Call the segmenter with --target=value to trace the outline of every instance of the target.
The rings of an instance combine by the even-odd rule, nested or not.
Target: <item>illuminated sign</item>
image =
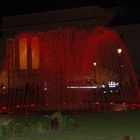
[[[108,85],[110,88],[114,88],[118,86],[119,84],[119,82],[111,81],[110,82],[109,80]]]

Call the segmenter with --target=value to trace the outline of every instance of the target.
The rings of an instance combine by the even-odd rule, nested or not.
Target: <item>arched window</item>
[[[39,51],[40,53],[39,40],[37,37],[33,37],[31,43],[31,50],[32,64],[32,69],[38,69],[39,67],[39,63],[40,55]]]
[[[19,62],[20,70],[27,70],[27,39],[25,38],[20,38],[19,43]]]

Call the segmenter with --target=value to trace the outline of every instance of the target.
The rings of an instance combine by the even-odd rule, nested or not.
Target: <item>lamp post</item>
[[[96,67],[97,63],[95,62],[93,62],[94,70],[94,81],[96,82],[97,81],[96,76]]]
[[[122,49],[120,48],[118,48],[117,51],[120,56],[122,52]]]
[[[117,52],[119,56],[119,75],[118,76],[119,76],[119,85],[120,85],[120,92],[122,92],[122,67],[123,67],[121,59],[122,49],[120,48],[117,49]],[[122,93],[119,93],[122,94]],[[121,97],[122,98],[122,97]],[[122,100],[122,99],[121,100]]]

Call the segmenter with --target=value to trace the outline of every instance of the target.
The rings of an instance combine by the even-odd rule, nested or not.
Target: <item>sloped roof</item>
[[[114,15],[110,12],[109,11],[102,8],[98,6],[91,6],[87,7],[75,8],[62,10],[54,11],[41,12],[30,14],[21,15],[15,16],[3,17],[2,20],[2,27],[22,26],[26,25],[35,24],[54,23],[58,21],[69,21],[83,19],[97,18],[101,19],[105,21],[110,21],[113,17]]]

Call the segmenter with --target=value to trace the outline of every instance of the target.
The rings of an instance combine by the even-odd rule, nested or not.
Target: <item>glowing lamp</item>
[[[6,109],[5,105],[3,108],[2,106],[2,109]]]
[[[101,103],[99,102],[95,102],[96,105],[99,105]]]
[[[118,54],[121,54],[122,53],[122,49],[120,48],[118,49],[117,50]]]
[[[103,88],[107,87],[105,85],[101,85],[102,89]]]
[[[5,90],[7,88],[4,86],[3,85],[2,90]]]
[[[44,84],[44,91],[47,91],[47,81],[45,81]]]
[[[96,62],[95,63],[94,61],[93,66],[96,66]]]
[[[47,87],[44,87],[44,91],[47,91]]]

